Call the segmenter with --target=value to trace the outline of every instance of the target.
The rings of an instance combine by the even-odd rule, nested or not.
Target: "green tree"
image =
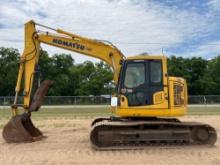
[[[17,49],[12,48],[8,48],[0,47],[0,95],[3,96],[7,96],[14,95],[15,88],[17,77],[18,70],[19,64],[19,53]]]
[[[206,73],[203,78],[203,82],[205,82],[206,86],[205,85],[206,93],[207,94],[219,95],[220,93],[220,55],[218,56],[217,57],[213,59],[208,62],[208,68]]]
[[[206,92],[204,86],[206,86],[206,83],[204,82],[202,78],[203,78],[206,72],[207,68],[207,64],[208,64],[207,60],[203,59],[200,57],[185,58],[179,57],[171,56],[168,61],[168,71],[169,75],[175,76],[184,77],[187,81],[188,86],[189,94],[196,95],[201,94],[205,94]]]
[[[80,85],[76,90],[76,94],[79,95],[93,95],[94,92],[92,92],[96,87],[96,85],[91,84],[91,82],[94,76],[95,72],[95,67],[93,63],[89,61],[87,61],[81,64],[77,65],[77,72],[79,76],[78,78]]]
[[[47,53],[44,50],[41,54],[40,59],[40,65],[41,71],[43,74],[44,79],[49,79],[53,81],[55,83],[54,84],[49,93],[49,95],[74,95],[74,89],[72,84],[76,83],[72,77],[74,76],[72,70],[72,69],[74,66],[74,60],[71,56],[70,54],[56,54],[51,57],[49,57]]]
[[[77,67],[78,74],[80,75],[79,78],[79,82],[80,84],[77,89],[77,95],[93,95],[110,94],[112,90],[111,85],[110,86],[111,82],[113,76],[112,71],[108,65],[103,62],[100,62],[95,64],[91,63],[93,62],[87,61],[82,64],[79,64]]]
[[[75,64],[74,60],[70,54],[56,54],[50,57],[46,51],[42,50],[41,49],[39,63],[41,74],[42,79],[49,79],[54,81],[54,86],[50,89],[49,95],[93,95],[110,94],[113,90],[114,87],[112,81],[113,75],[112,70],[109,65],[108,65],[103,62],[94,63],[87,61],[81,64]],[[220,94],[220,55],[215,58],[209,61],[199,57],[186,58],[180,57],[171,56],[168,60],[168,74],[171,76],[184,77],[187,81],[188,86],[189,94],[193,95],[204,94]],[[14,95],[14,91],[16,83],[19,66],[19,53],[17,49],[0,47],[0,95],[5,96]]]

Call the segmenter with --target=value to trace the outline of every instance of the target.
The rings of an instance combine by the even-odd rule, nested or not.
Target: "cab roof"
[[[161,59],[167,59],[167,57],[163,55],[138,55],[136,56],[130,56],[125,59],[128,60],[154,60],[155,58],[155,60],[159,59],[163,60]]]

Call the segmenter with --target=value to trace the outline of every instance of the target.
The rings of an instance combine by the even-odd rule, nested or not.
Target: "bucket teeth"
[[[12,117],[10,121],[7,123],[3,129],[3,138],[8,142],[18,142],[16,143],[23,142],[32,142],[42,138],[43,137],[42,134],[39,129],[38,129],[34,126],[32,122],[29,114],[25,113],[24,114],[18,115],[14,117]]]

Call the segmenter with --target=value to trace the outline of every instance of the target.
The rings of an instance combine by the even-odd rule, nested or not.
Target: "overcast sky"
[[[214,57],[220,53],[220,0],[168,0],[58,0],[1,0],[0,11],[0,46],[13,47],[19,49],[19,53],[23,51],[23,38],[24,40],[23,24],[31,19],[43,24],[56,28],[58,28],[88,37],[99,39],[108,40],[112,42],[127,56],[136,55],[144,52],[155,55],[165,53],[167,56],[174,55],[186,57],[197,56],[201,56],[207,59]],[[42,45],[42,47],[50,53],[71,53],[78,64],[81,61],[93,59],[84,56],[60,49],[49,46]]]

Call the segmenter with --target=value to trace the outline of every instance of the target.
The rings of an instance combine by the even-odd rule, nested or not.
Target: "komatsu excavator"
[[[8,142],[33,142],[40,139],[44,136],[41,131],[33,125],[31,118],[31,112],[38,111],[48,90],[53,82],[49,80],[44,80],[41,84],[38,89],[34,91],[34,83],[38,76],[39,69],[38,65],[40,45],[42,43],[90,56],[104,61],[112,67],[114,75],[113,79],[116,85],[117,90],[111,99],[111,111],[116,115],[106,118],[98,118],[93,121],[91,125],[90,140],[93,147],[98,150],[113,149],[134,149],[155,145],[206,145],[211,146],[215,144],[217,138],[217,134],[214,128],[206,124],[194,122],[182,122],[175,117],[185,115],[187,110],[187,85],[185,79],[178,77],[169,77],[167,71],[167,58],[164,56],[154,56],[142,55],[129,57],[125,57],[119,49],[111,43],[106,41],[91,39],[67,32],[60,29],[55,29],[30,21],[25,24],[25,46],[24,51],[20,59],[20,65],[15,92],[16,92],[14,102],[11,109],[13,114],[11,120],[7,123],[3,129],[3,137]],[[21,89],[23,92],[23,104],[18,104],[18,96]],[[37,30],[41,27],[48,29],[47,31]],[[21,107],[23,113],[19,113]]]

